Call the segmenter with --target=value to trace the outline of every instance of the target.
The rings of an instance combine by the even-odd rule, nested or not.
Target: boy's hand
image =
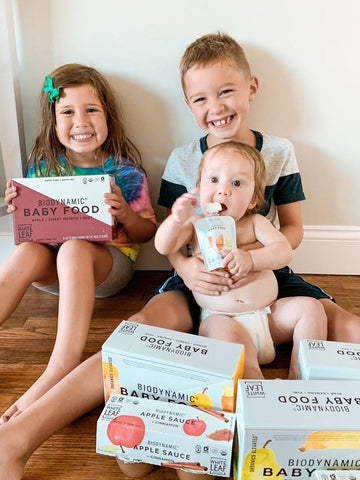
[[[111,183],[112,193],[104,193],[104,199],[105,203],[111,207],[108,210],[108,212],[115,216],[117,221],[120,223],[125,223],[129,215],[132,215],[133,212],[130,206],[128,205],[123,196],[121,190],[115,183]]]
[[[8,205],[7,212],[10,214],[15,212],[16,207],[12,204],[12,200],[17,196],[17,191],[16,187],[12,185],[11,179],[8,179],[6,185],[5,195],[4,199],[5,203]]]
[[[179,223],[183,223],[190,219],[194,215],[198,202],[197,203],[196,193],[197,189],[194,189],[192,192],[181,195],[174,203],[171,210],[171,213],[175,222]]]
[[[176,267],[177,272],[189,289],[205,295],[219,295],[223,292],[229,290],[232,283],[227,272],[208,272],[202,259],[194,255],[193,257],[183,258],[180,266],[179,262]]]
[[[241,249],[237,248],[225,254],[222,264],[221,264],[223,268],[227,268],[231,275],[232,281],[237,281],[246,277],[248,273],[252,270],[254,266],[251,254]]]

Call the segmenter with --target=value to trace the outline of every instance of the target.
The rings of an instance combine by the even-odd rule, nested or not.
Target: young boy
[[[237,42],[226,34],[217,33],[206,35],[196,40],[186,50],[180,64],[181,79],[186,101],[198,125],[208,134],[199,140],[175,149],[168,160],[162,179],[159,204],[170,209],[174,201],[185,192],[190,192],[195,187],[198,166],[203,153],[213,145],[232,140],[240,141],[254,147],[261,152],[265,162],[267,175],[265,195],[266,203],[260,213],[264,215],[273,223],[277,214],[281,231],[294,249],[300,244],[303,234],[301,203],[304,197],[300,176],[292,144],[286,139],[262,134],[249,129],[247,122],[247,114],[258,89],[258,79],[252,75],[244,51]],[[195,322],[199,312],[189,290],[209,295],[218,295],[230,288],[235,288],[239,285],[223,273],[206,272],[203,264],[195,257],[186,258],[180,251],[168,257],[176,271],[154,294],[144,308],[134,316],[133,320],[151,323],[151,319],[164,316],[186,329],[191,322],[191,316]],[[320,288],[305,281],[299,276],[294,274],[288,266],[274,272],[277,278],[279,290],[278,298],[299,297],[315,300],[319,307],[324,307],[328,321],[328,336],[329,340],[360,342],[360,319],[335,303],[332,298]],[[242,249],[253,249],[262,245],[257,243],[253,245],[243,245]]]
[[[210,147],[203,156],[199,166],[199,177],[197,183],[202,211],[207,212],[209,208],[217,207],[219,219],[209,219],[204,234],[207,241],[211,234],[210,255],[221,260],[220,266],[228,271],[241,285],[217,296],[205,295],[193,291],[195,299],[201,308],[200,335],[208,336],[227,341],[240,343],[245,346],[244,378],[263,378],[259,365],[272,362],[275,357],[274,345],[294,339],[288,379],[298,379],[297,361],[300,338],[327,339],[327,320],[325,314],[316,318],[302,314],[302,309],[289,315],[289,306],[291,299],[276,300],[278,292],[277,282],[272,270],[286,265],[292,258],[293,254],[291,246],[284,235],[263,216],[255,213],[261,208],[264,201],[265,177],[265,166],[261,155],[256,149],[245,144],[229,141]],[[191,241],[193,255],[204,261],[203,257],[209,254],[208,250],[200,249],[202,232],[199,228],[199,221],[204,215],[195,214],[198,203],[195,191],[180,196],[174,203],[170,214],[160,226],[155,237],[155,245],[159,252],[168,255],[175,252]],[[231,237],[226,228],[229,222],[229,216],[235,220],[236,248],[224,247]],[[245,251],[240,246],[254,244],[259,241],[263,247]],[[219,243],[214,225],[223,223]]]

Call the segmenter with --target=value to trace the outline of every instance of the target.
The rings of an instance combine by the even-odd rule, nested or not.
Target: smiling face
[[[108,135],[108,130],[105,112],[100,100],[96,94],[93,86],[86,84],[84,85],[65,88],[61,91],[61,95],[55,105],[56,133],[61,144],[65,147],[68,158],[72,165],[84,167],[91,167],[96,166],[96,152],[105,141]]]
[[[222,208],[219,215],[230,215],[237,221],[247,213],[247,210],[253,208],[256,202],[254,198],[255,181],[254,162],[234,149],[223,149],[219,152],[215,146],[215,150],[209,151],[203,162],[201,170],[201,175],[199,186],[200,204],[203,212],[206,212],[206,205],[209,203],[219,202]]]
[[[195,66],[189,69],[184,76],[184,85],[186,96],[186,102],[194,115],[196,122],[201,129],[209,132],[208,141],[208,146],[224,141],[232,140],[245,141],[249,130],[246,124],[246,120],[249,109],[249,104],[255,96],[258,86],[257,77],[249,77],[232,61],[215,63],[202,67]]]

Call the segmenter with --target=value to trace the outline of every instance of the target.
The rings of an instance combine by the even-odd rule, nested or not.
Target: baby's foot
[[[31,405],[36,401],[62,379],[64,375],[63,374],[55,376],[54,375],[50,375],[45,371],[31,387],[12,405],[8,408],[0,418],[0,426],[6,423],[14,418],[20,414]]]

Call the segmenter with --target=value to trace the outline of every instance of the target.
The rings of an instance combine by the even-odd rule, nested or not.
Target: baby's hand
[[[16,187],[12,185],[11,179],[8,179],[6,185],[5,195],[4,200],[8,206],[7,211],[9,214],[14,213],[16,207],[12,204],[12,200],[17,196],[17,191]]]
[[[190,219],[194,214],[198,203],[196,196],[197,189],[194,189],[192,192],[181,195],[173,204],[171,212],[174,220],[178,223],[183,223]]]
[[[231,275],[236,280],[243,278],[253,269],[253,261],[251,256],[249,253],[238,248],[226,253],[222,263],[222,267],[227,268]]]

